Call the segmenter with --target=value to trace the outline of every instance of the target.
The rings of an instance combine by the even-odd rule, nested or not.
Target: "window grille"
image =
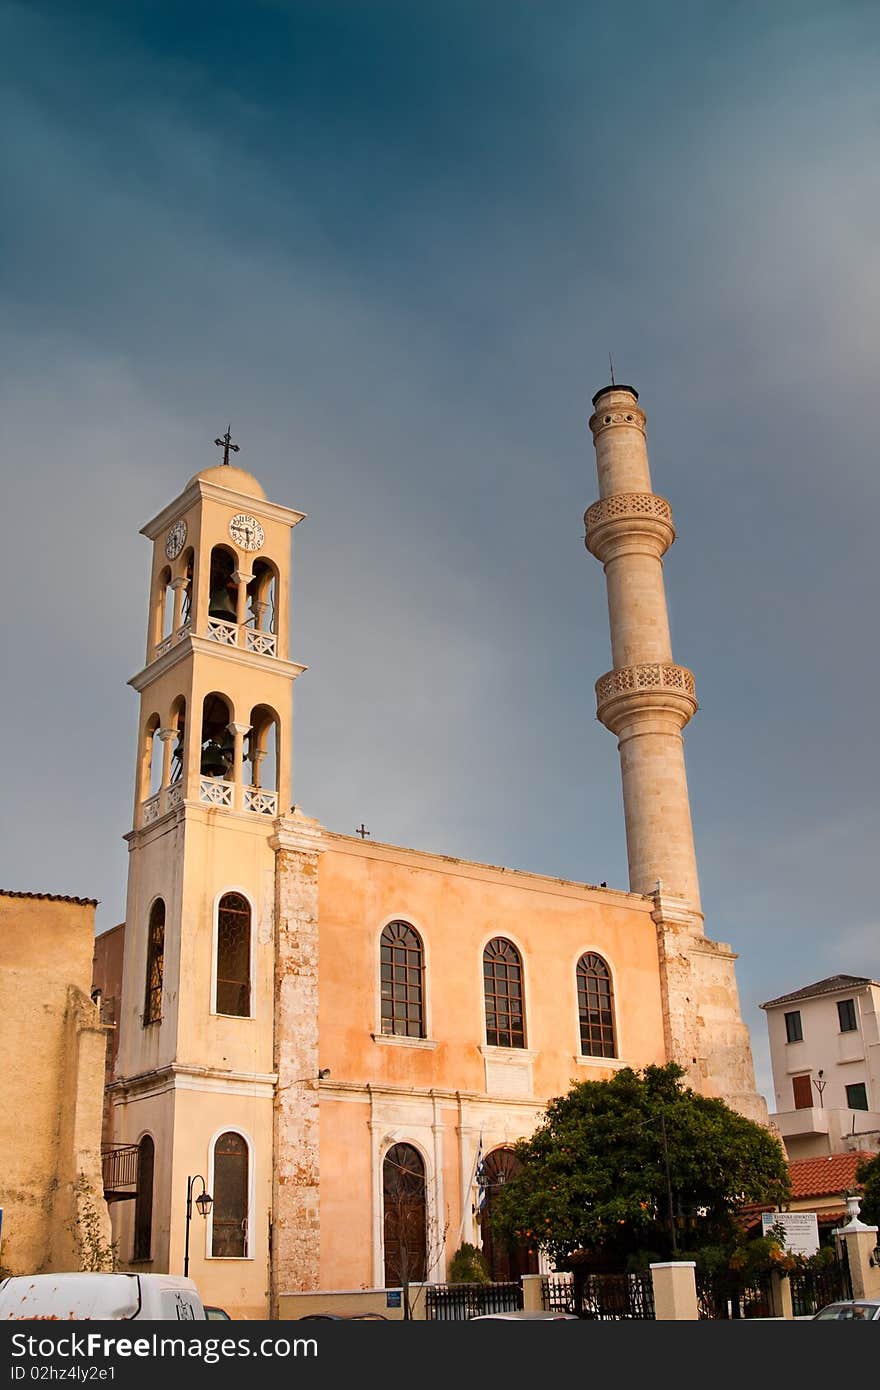
[[[152,907],[149,919],[145,1000],[143,1019],[144,1026],[161,1021],[164,958],[165,905],[163,899],[157,899]]]
[[[251,910],[248,902],[241,894],[229,893],[221,898],[218,911],[216,1009],[219,1014],[241,1017],[250,1017]]]
[[[522,970],[519,954],[512,943],[502,938],[495,938],[489,942],[484,951],[483,963],[487,1043],[496,1046],[525,1048],[525,1039]]]
[[[214,1150],[212,1233],[212,1256],[217,1257],[244,1257],[247,1253],[248,1199],[248,1148],[244,1137],[235,1132],[226,1132],[217,1139]]]
[[[584,1056],[613,1057],[617,1056],[614,1024],[613,999],[610,972],[605,961],[598,954],[586,953],[579,961],[576,970],[581,1052]]]
[[[420,1038],[425,1036],[424,1019],[424,967],[422,943],[414,929],[405,921],[394,921],[384,928],[381,938],[381,1029],[383,1034]]]

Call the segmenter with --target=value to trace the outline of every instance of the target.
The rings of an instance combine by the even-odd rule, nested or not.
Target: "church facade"
[[[303,670],[288,654],[291,532],[303,514],[268,501],[257,479],[228,462],[202,471],[143,530],[153,547],[146,664],[132,680],[140,707],[117,1060],[109,1091],[114,1142],[139,1146],[137,1199],[113,1204],[114,1233],[123,1267],[190,1272],[206,1300],[245,1318],[273,1315],[284,1292],[395,1286],[404,1278],[443,1280],[448,1260],[463,1239],[483,1245],[498,1276],[536,1268],[534,1252],[493,1249],[484,1207],[513,1164],[511,1145],[538,1124],[546,1102],[578,1080],[609,1077],[619,1067],[679,1060],[693,1086],[766,1123],[738,1001],[732,950],[703,933],[681,732],[696,708],[693,675],[672,661],[661,562],[675,535],[669,503],[652,493],[643,413],[634,389],[615,385],[596,394],[592,421],[600,495],[585,515],[587,548],[605,566],[614,667],[597,682],[597,716],[619,738],[630,878],[625,892],[335,834],[292,805],[290,744],[294,682]],[[204,1216],[197,1200],[206,1189],[213,1201]]]

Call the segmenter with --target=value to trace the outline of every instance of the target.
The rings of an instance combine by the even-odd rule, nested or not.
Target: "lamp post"
[[[193,1189],[196,1182],[201,1182],[202,1186],[201,1192],[195,1201],[201,1217],[206,1218],[213,1204],[213,1198],[207,1190],[204,1178],[200,1174],[188,1177],[187,1184],[187,1194],[185,1240],[184,1277],[189,1275],[189,1254],[190,1226],[192,1211],[192,1199]]]

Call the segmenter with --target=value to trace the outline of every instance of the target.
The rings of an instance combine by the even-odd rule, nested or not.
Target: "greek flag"
[[[474,1181],[477,1187],[477,1213],[481,1214],[486,1205],[487,1197],[487,1177],[485,1164],[482,1151],[482,1131],[480,1135],[474,1170]]]

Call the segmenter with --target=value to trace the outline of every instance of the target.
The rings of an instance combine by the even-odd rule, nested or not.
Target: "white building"
[[[880,983],[864,977],[838,974],[762,1004],[767,1016],[776,1110],[770,1117],[780,1130],[790,1159],[801,1159],[858,1149],[874,1152],[880,1148]]]

